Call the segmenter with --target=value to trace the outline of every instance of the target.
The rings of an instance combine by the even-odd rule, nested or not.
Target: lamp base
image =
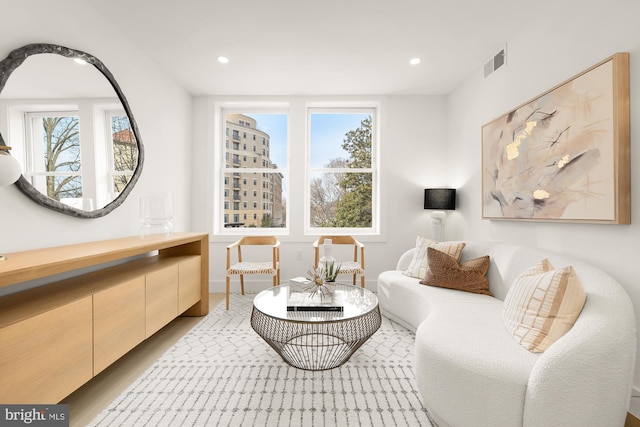
[[[442,211],[434,211],[431,213],[432,223],[432,239],[438,242],[443,241],[444,237],[444,226],[446,218],[446,213]]]

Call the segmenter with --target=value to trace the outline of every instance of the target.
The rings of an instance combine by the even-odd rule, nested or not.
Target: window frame
[[[231,149],[225,147],[220,141],[224,141],[226,130],[226,116],[230,114],[283,114],[287,116],[287,141],[286,166],[279,165],[275,168],[257,167],[257,156],[252,158],[256,167],[242,167],[242,174],[263,174],[280,173],[283,177],[283,201],[288,201],[290,188],[289,181],[291,176],[290,167],[291,121],[289,102],[270,102],[260,103],[250,102],[246,103],[238,102],[226,103],[222,102],[216,105],[215,120],[215,125],[217,129],[215,133],[215,143],[218,162],[214,162],[217,178],[214,185],[213,221],[213,230],[216,234],[233,236],[246,235],[249,229],[253,235],[290,235],[289,204],[285,203],[284,209],[285,225],[281,227],[224,227],[225,213],[223,203],[224,178],[226,173],[233,173],[234,168],[226,168],[225,154],[231,153]],[[257,220],[257,214],[253,212],[253,219]],[[257,153],[255,144],[252,150]],[[256,180],[254,186],[259,187]]]
[[[333,102],[315,103],[311,102],[306,105],[306,153],[304,186],[304,235],[316,236],[321,235],[380,235],[381,214],[379,205],[380,185],[379,179],[380,171],[379,157],[380,143],[380,105],[376,102],[347,103]],[[371,227],[311,227],[311,200],[310,187],[312,175],[317,173],[371,173],[372,177],[371,211],[372,217]],[[311,167],[311,114],[370,114],[372,118],[371,164],[369,168],[335,168]]]
[[[28,100],[7,99],[0,102],[8,113],[6,126],[11,127],[12,132],[18,132],[15,138],[23,142],[14,147],[13,153],[21,164],[26,178],[36,188],[40,188],[33,180],[35,176],[46,176],[37,171],[33,155],[39,150],[34,148],[34,144],[38,144],[41,139],[32,133],[39,133],[41,126],[32,124],[36,117],[46,117],[71,115],[79,117],[79,128],[81,167],[78,175],[82,181],[82,197],[69,199],[59,203],[83,210],[94,210],[100,206],[105,206],[117,198],[119,193],[115,192],[113,162],[113,146],[110,116],[127,116],[118,98],[64,98],[66,99]],[[116,171],[115,175],[132,175],[134,171]]]

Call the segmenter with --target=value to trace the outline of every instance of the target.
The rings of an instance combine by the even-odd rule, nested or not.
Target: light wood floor
[[[143,342],[60,403],[69,404],[70,427],[84,427],[104,409],[131,384],[168,349],[200,321],[201,317],[179,317],[148,339]],[[225,294],[210,294],[210,311],[223,300],[224,300]]]

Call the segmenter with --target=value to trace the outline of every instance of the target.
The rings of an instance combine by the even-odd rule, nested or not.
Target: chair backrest
[[[351,236],[339,235],[341,236],[320,236],[317,240],[318,244],[324,244],[324,243],[326,239],[330,239],[332,242],[332,244],[356,244],[356,239]]]
[[[227,265],[227,270],[231,264],[230,252],[231,248],[236,247],[237,249],[237,257],[239,262],[243,262],[242,246],[272,246],[272,261],[275,269],[280,260],[279,247],[280,249],[280,241],[274,236],[244,236],[233,244],[227,247],[227,259],[226,263]]]
[[[339,245],[354,245],[353,256],[353,261],[357,262],[359,259],[363,269],[364,269],[364,245],[358,241],[352,236],[346,235],[340,235],[338,236],[319,236],[317,240],[313,244],[315,250],[315,254],[314,267],[318,268],[317,267],[319,263],[320,253],[320,246],[324,244],[326,240],[330,239],[332,244]],[[360,249],[360,257],[358,254],[358,249]]]
[[[274,236],[245,236],[240,239],[240,245],[275,245],[279,243],[277,238]]]

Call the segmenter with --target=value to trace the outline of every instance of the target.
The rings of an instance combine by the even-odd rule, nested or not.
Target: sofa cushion
[[[490,256],[485,256],[476,258],[460,263],[453,257],[430,246],[427,251],[429,268],[425,278],[419,283],[430,286],[440,287],[493,296],[489,290],[489,284],[486,276],[490,263]]]
[[[405,275],[416,278],[421,279],[425,278],[428,270],[427,249],[428,247],[432,247],[438,250],[446,253],[454,257],[458,262],[465,244],[464,242],[437,242],[418,235],[416,238],[416,248],[413,255],[413,258],[408,268],[404,272]]]
[[[548,260],[544,259],[523,273],[517,278],[507,294],[503,306],[503,319],[507,329],[518,343],[528,350],[534,352],[542,352],[566,333],[573,326],[581,311],[586,301],[586,294],[573,268],[569,266],[559,269],[555,269]]]
[[[527,395],[528,381],[535,364],[542,355],[529,352],[514,342],[511,336],[504,328],[501,313],[502,301],[483,295],[422,286],[421,288],[448,291],[457,296],[457,301],[434,301],[433,308],[428,317],[421,323],[416,332],[416,379],[428,410],[436,414],[444,426],[510,426],[523,425],[523,403]]]

